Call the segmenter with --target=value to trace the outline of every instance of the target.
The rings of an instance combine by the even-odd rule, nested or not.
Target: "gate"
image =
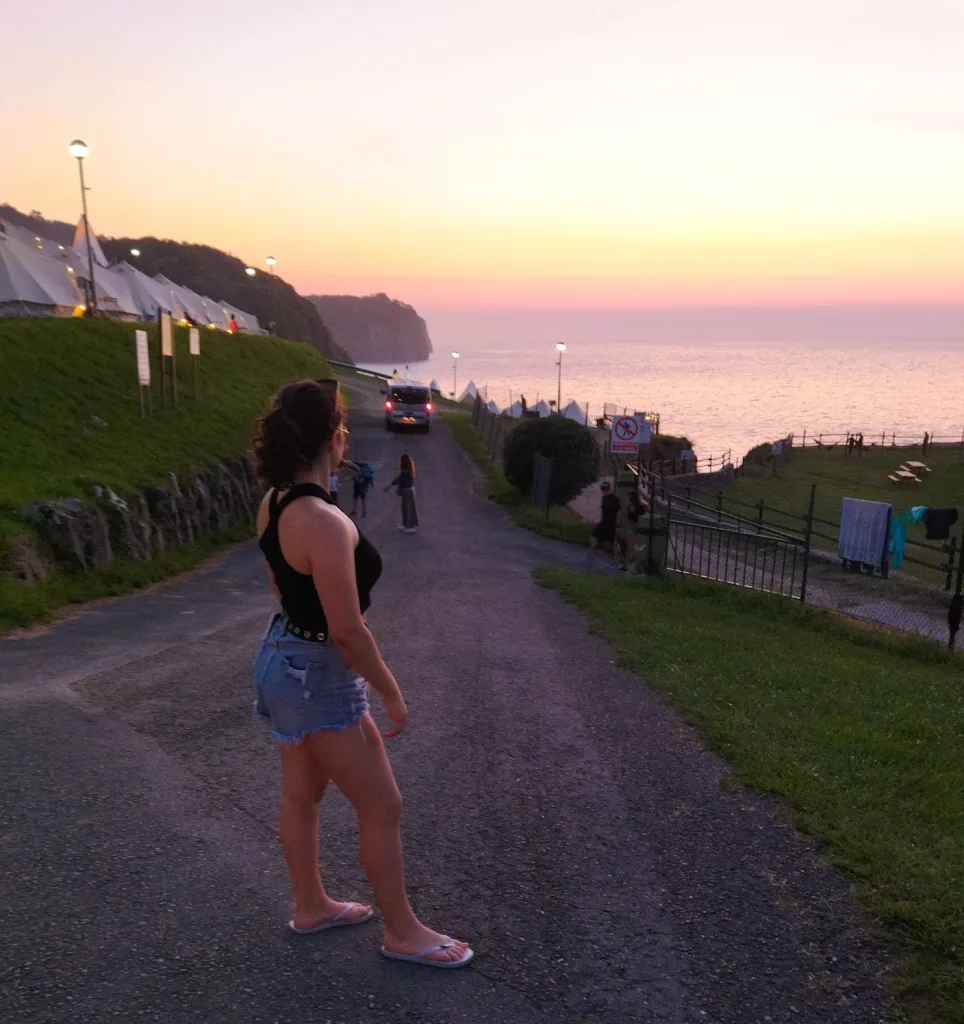
[[[685,498],[667,494],[665,514],[668,532],[667,569],[678,573],[805,601],[811,542],[811,530],[809,526],[803,537]]]

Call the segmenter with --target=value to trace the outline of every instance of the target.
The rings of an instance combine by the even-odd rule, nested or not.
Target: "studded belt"
[[[325,632],[305,629],[295,625],[286,618],[284,621],[285,633],[290,634],[300,639],[308,641],[322,643],[326,642],[329,638]]]

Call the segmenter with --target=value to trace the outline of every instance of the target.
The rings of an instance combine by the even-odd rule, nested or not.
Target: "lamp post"
[[[558,371],[557,409],[557,413],[561,414],[561,375],[563,354],[566,349],[565,343],[556,343],[556,349],[559,354],[557,363]]]
[[[88,299],[92,313],[97,315],[97,302],[91,241],[86,198],[86,190],[83,168],[83,161],[90,151],[87,146],[82,140],[76,139],[69,145],[69,153],[77,159],[78,163],[82,201],[82,208],[88,260],[90,294]]]
[[[277,261],[274,256],[267,256],[266,261],[270,269],[270,273],[274,275],[274,268]]]
[[[453,400],[457,400],[457,375],[458,361],[461,355],[457,352],[452,352],[453,362],[453,390],[452,394]]]

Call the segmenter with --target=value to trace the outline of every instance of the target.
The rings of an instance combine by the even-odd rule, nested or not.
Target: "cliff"
[[[331,332],[336,343],[347,351],[356,363],[412,363],[427,360],[433,351],[426,324],[413,307],[381,293],[364,297],[325,295],[308,296]]]
[[[351,361],[342,347],[335,342],[313,303],[298,294],[293,287],[277,276],[260,271],[252,278],[245,274],[246,264],[229,254],[209,246],[152,238],[98,238],[105,254],[111,263],[126,260],[151,277],[161,273],[175,282],[218,301],[225,301],[256,316],[263,330],[278,336],[310,344],[327,358],[345,362]],[[44,219],[36,210],[27,215],[7,205],[0,205],[0,220],[7,220],[61,244],[71,244],[75,227],[65,222]],[[140,251],[140,256],[135,258],[129,253],[133,247]]]

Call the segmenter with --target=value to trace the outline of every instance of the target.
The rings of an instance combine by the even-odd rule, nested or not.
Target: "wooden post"
[[[165,358],[163,352],[162,327],[162,318],[163,314],[159,309],[158,313],[157,326],[159,353],[160,401],[162,408],[166,403]]]
[[[198,396],[198,356],[192,357],[193,369],[193,389],[195,400]]]
[[[172,404],[173,408],[177,409],[177,391],[176,368],[176,348],[177,342],[175,325],[172,318],[171,331],[171,353],[171,384]]]

